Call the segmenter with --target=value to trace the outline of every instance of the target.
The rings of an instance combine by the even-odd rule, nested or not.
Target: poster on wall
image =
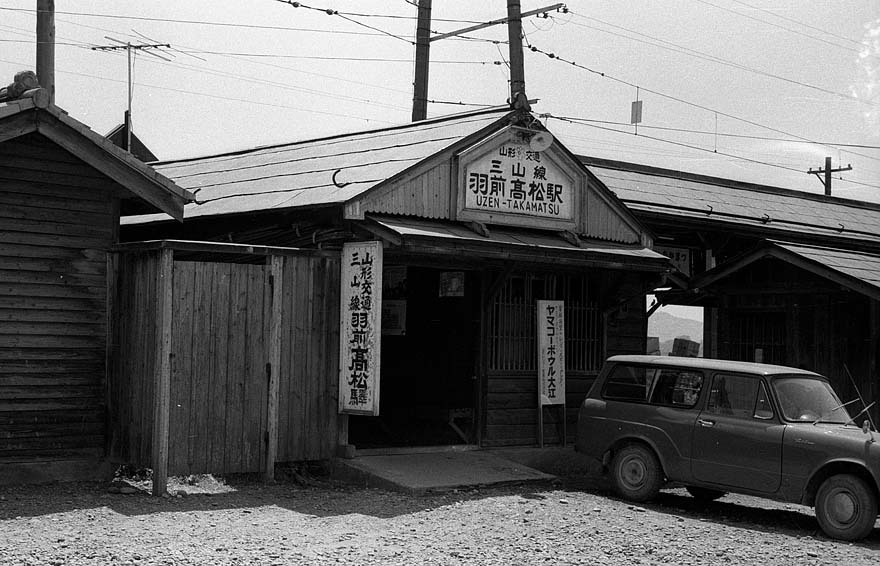
[[[563,315],[564,305],[563,301],[538,300],[537,305],[538,362],[541,405],[565,405],[565,352],[564,319]]]
[[[339,391],[339,412],[344,413],[377,416],[379,412],[379,370],[380,366],[383,256],[381,242],[366,242],[344,243],[342,252],[341,279],[340,360]]]

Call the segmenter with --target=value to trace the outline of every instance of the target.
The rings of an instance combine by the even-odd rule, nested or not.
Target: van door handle
[[[698,419],[698,422],[701,426],[706,427],[712,427],[715,425],[715,421],[700,419]]]

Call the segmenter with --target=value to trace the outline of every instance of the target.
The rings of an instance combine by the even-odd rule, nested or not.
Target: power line
[[[554,53],[546,52],[534,46],[527,42],[529,49],[533,52],[540,53],[550,58],[614,81],[635,88],[639,88],[646,92],[709,112],[748,124],[781,134],[820,145],[824,145],[804,137],[800,136],[744,118],[720,111],[664,93],[638,85],[596,70],[558,56]],[[873,159],[872,157],[856,154],[865,157]]]
[[[74,16],[156,22],[205,26],[212,26],[260,30],[288,31],[295,32],[327,33],[331,34],[368,36],[375,37],[381,34],[352,31],[289,27],[285,26],[279,26],[207,21],[133,16],[63,11],[56,11],[55,15],[70,15]],[[0,10],[33,13],[37,10],[18,8],[0,7]]]
[[[706,135],[714,135],[725,137],[767,141],[774,141],[809,144],[840,147],[850,147],[880,150],[880,146],[876,145],[841,143],[798,140],[761,136],[728,133],[682,128],[655,126],[640,124],[640,128],[687,133],[701,134]],[[565,117],[570,120],[611,125],[627,126],[631,126],[631,123],[599,120],[583,118]]]
[[[792,29],[788,27],[746,14],[715,4],[706,0],[697,0],[698,2],[736,15],[745,18],[763,23],[792,33],[842,49],[855,52],[859,52],[860,50],[840,45],[815,36]]]
[[[683,46],[639,32],[594,18],[572,13],[577,17],[598,22],[604,25],[623,30],[668,45],[662,45],[616,33],[610,31],[576,22],[569,22],[574,25],[653,46],[658,48],[664,49],[727,66],[764,76],[836,96],[851,101],[880,107],[880,103],[862,99],[849,94],[831,90],[823,87],[807,83],[751,67]]]
[[[773,163],[750,158],[744,156],[728,153],[693,145],[657,137],[639,134],[638,137],[686,148],[731,158],[739,161],[743,161],[793,172],[803,173],[803,169],[781,165],[777,163]],[[545,114],[544,116],[571,123],[611,132],[632,135],[630,132],[589,123],[580,122],[575,119],[571,119]],[[880,189],[880,186],[870,184],[858,181],[841,178],[839,180],[863,186]]]
[[[337,16],[342,19],[371,30],[376,31],[387,36],[415,45],[414,41],[410,40],[373,26],[366,24],[333,9],[324,9],[312,7],[292,0],[275,0],[278,2],[290,5],[295,8],[305,8],[310,10],[323,12],[332,16]]]
[[[781,15],[775,12],[738,0],[732,0],[736,3],[747,7],[756,10],[769,14],[773,16],[808,28],[857,45],[861,46],[861,42],[842,36],[833,33],[825,29],[815,26],[810,25],[801,21]]]
[[[366,122],[377,122],[385,124],[393,124],[395,123],[383,120],[371,119],[359,116],[328,112],[295,106],[251,100],[233,97],[229,97],[208,93],[161,86],[144,83],[133,83],[137,86],[179,93],[206,97],[220,100],[279,108],[330,116],[345,118],[357,119]],[[125,80],[82,73],[72,71],[56,70],[57,73],[84,77],[112,82],[126,84]],[[7,60],[0,59],[0,62],[16,65],[22,65],[21,63]]]

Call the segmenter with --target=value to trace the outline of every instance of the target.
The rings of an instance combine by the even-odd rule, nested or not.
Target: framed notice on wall
[[[379,370],[380,366],[383,256],[381,242],[357,242],[343,244],[341,272],[340,364],[339,387],[339,413],[379,415]]]
[[[564,307],[563,301],[556,301],[538,300],[537,305],[537,325],[539,381],[541,405],[565,405],[565,352],[564,319],[563,315]]]

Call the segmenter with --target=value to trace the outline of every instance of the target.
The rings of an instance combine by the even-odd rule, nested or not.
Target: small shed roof
[[[186,219],[203,217],[344,203],[381,184],[389,182],[420,162],[475,135],[505,124],[510,111],[507,107],[439,119],[422,121],[402,126],[258,148],[245,151],[153,164],[158,170],[195,195],[196,202],[185,207]],[[147,223],[163,219],[153,214],[127,220],[127,224]]]
[[[19,99],[0,106],[0,143],[33,133],[42,135],[117,183],[132,197],[148,205],[148,209],[161,211],[179,220],[183,218],[183,204],[193,199],[192,195],[153,169],[68,115],[62,109],[50,104],[36,103],[31,99]],[[166,214],[159,214],[164,219]]]
[[[582,162],[613,192],[630,208],[641,213],[664,218],[672,222],[687,222],[734,226],[759,232],[766,237],[791,239],[791,234],[810,239],[820,238],[830,240],[854,239],[873,244],[880,244],[880,205],[858,201],[681,172],[581,156]]]
[[[765,241],[755,249],[701,274],[692,281],[692,288],[705,289],[736,273],[755,262],[767,258],[776,258],[811,272],[861,294],[880,300],[880,254],[826,247],[799,244],[777,241]]]

